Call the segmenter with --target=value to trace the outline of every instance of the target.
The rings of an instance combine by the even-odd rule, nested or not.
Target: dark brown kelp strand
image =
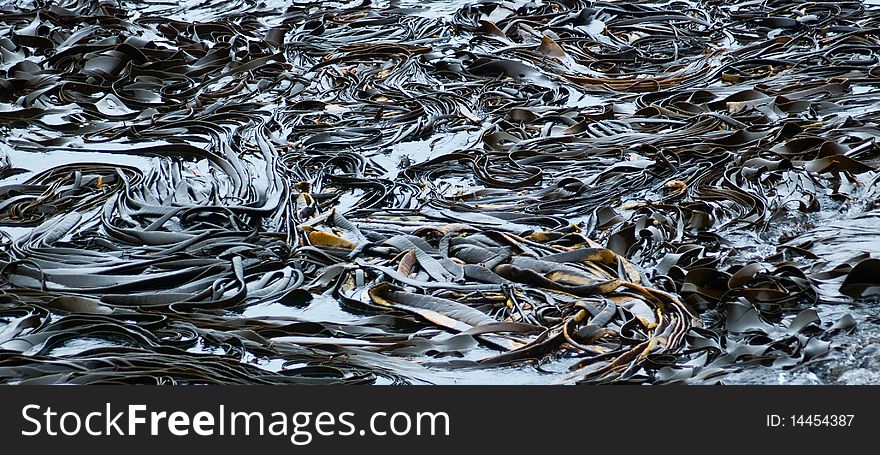
[[[851,346],[855,324],[870,324],[880,286],[878,92],[880,81],[880,11],[862,2],[722,1],[623,2],[543,1],[378,2],[222,1],[201,3],[93,0],[13,1],[0,8],[0,383],[320,384],[494,382],[563,383],[716,383],[762,366],[773,372],[804,372]]]

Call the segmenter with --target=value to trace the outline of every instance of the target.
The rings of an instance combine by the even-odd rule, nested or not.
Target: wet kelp
[[[869,246],[841,261],[820,251],[831,240],[806,230],[854,212],[870,218],[877,208],[877,105],[879,13],[859,2],[505,2],[462,2],[450,15],[403,2],[174,2],[80,0],[10,4],[0,11],[0,221],[3,237],[0,253],[0,381],[12,383],[420,383],[468,381],[625,383],[713,382],[747,366],[803,367],[829,351],[834,334],[854,329],[854,317],[820,318],[817,304],[840,304],[878,294],[878,263]]]

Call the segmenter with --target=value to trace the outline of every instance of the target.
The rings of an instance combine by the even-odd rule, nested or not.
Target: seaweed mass
[[[361,2],[292,1],[14,0],[0,7],[0,382],[18,384],[89,384],[710,383],[731,381],[744,371],[813,372],[826,360],[877,342],[857,335],[878,321],[876,297],[880,292],[880,9],[859,1],[551,1]]]

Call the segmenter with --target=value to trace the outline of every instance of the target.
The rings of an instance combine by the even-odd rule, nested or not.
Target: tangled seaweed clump
[[[197,4],[118,0],[18,1],[0,7],[0,383],[408,383],[499,382],[556,383],[712,383],[752,366],[790,372],[815,365],[865,318],[840,310],[880,294],[878,95],[880,72],[880,11],[861,2],[581,1],[461,1],[452,6],[418,2],[220,1]]]

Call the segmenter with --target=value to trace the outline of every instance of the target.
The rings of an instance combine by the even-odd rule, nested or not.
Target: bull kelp
[[[876,344],[876,296],[880,291],[879,147],[880,11],[862,2],[756,1],[589,2],[580,0],[415,2],[64,0],[6,2],[0,17],[0,382],[21,384],[632,383],[749,382],[747,374],[809,374],[819,382],[844,381]],[[861,382],[877,372],[862,368]]]

